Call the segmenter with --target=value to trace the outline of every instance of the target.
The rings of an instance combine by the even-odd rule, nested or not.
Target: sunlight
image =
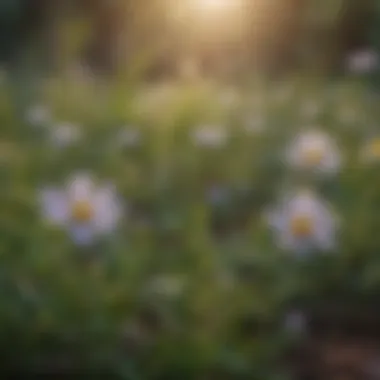
[[[230,11],[238,6],[239,1],[227,0],[194,0],[193,3],[194,10],[196,10],[203,13],[211,14],[215,14],[221,12],[225,12]]]
[[[234,18],[238,14],[240,14],[244,7],[244,0],[184,0],[180,2],[177,1],[173,2],[171,8],[176,18],[184,20],[185,19],[189,20],[190,19],[194,21],[208,20],[216,18],[228,16],[228,19]]]

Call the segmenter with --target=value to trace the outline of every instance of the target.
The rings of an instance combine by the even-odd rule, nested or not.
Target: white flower
[[[333,249],[336,244],[336,234],[338,226],[338,220],[327,204],[310,191],[302,191],[292,196],[286,196],[280,204],[267,214],[268,225],[274,230],[278,246],[284,250],[293,251],[297,253],[304,253],[311,250],[326,251]]]
[[[76,125],[68,123],[64,123],[56,125],[52,128],[50,137],[53,144],[58,147],[63,148],[76,143],[80,140],[82,136],[81,129]]]
[[[103,184],[97,187],[90,175],[86,173],[80,173],[70,178],[66,187],[62,189],[52,188],[46,188],[41,191],[40,196],[43,217],[49,222],[62,227],[66,229],[75,243],[79,245],[87,245],[92,243],[97,236],[111,233],[116,228],[117,224],[121,217],[122,208],[114,187],[110,184]]]
[[[134,128],[125,127],[125,128],[120,131],[117,135],[117,143],[119,146],[126,147],[135,147],[139,145],[141,141],[142,136],[139,130]]]
[[[214,125],[206,125],[197,128],[197,129],[191,131],[191,136],[193,141],[197,146],[201,146],[211,148],[218,148],[226,145],[228,139],[228,135],[225,129],[220,126]]]
[[[325,173],[336,173],[341,164],[341,157],[337,144],[327,134],[317,129],[313,129],[305,132],[300,133],[287,149],[286,154],[287,163],[291,166],[297,169],[310,169]]]
[[[50,111],[46,106],[42,105],[34,105],[27,110],[26,114],[26,118],[27,122],[33,126],[38,127],[45,126],[49,123],[51,122],[51,115]]]
[[[374,70],[378,66],[379,62],[379,56],[375,51],[371,50],[361,50],[355,52],[348,56],[346,64],[347,70],[352,73],[357,74],[363,74],[368,73]]]

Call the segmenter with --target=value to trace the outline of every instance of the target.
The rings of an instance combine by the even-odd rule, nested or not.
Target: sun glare
[[[216,13],[228,11],[235,7],[238,2],[239,1],[233,0],[194,0],[193,5],[194,9],[196,9],[201,12],[205,12],[209,14],[214,14]]]
[[[175,14],[180,17],[202,19],[207,19],[223,15],[224,16],[228,15],[229,17],[233,17],[233,13],[239,12],[243,7],[243,0],[182,0],[179,2],[178,0],[174,0],[171,7]]]
[[[249,28],[249,17],[247,17],[247,3],[253,5],[245,0],[170,0],[166,9],[168,15],[168,19],[173,29],[183,41],[182,49],[186,44],[188,49],[193,50],[202,50],[217,49],[218,46],[235,44],[236,47],[244,38],[245,34]]]

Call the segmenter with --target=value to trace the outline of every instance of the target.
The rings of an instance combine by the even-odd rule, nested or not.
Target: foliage
[[[50,82],[41,101],[54,115],[54,121],[45,126],[33,125],[20,114],[14,114],[4,90],[0,104],[1,129],[0,276],[2,299],[0,310],[0,330],[3,356],[12,368],[67,370],[102,373],[124,379],[211,378],[269,378],[281,375],[278,361],[290,338],[282,327],[283,314],[294,304],[316,301],[328,295],[353,299],[379,290],[378,186],[377,165],[364,165],[360,160],[360,151],[367,138],[377,135],[377,110],[369,106],[365,89],[355,80],[331,83],[296,78],[285,83],[252,83],[235,91],[211,84],[166,85],[165,89],[122,89],[87,81],[65,82],[59,80]],[[77,247],[62,230],[45,224],[38,202],[39,188],[50,183],[62,184],[69,174],[82,169],[92,170],[98,177],[112,180],[128,205],[127,218],[113,236],[89,248]],[[281,189],[306,184],[312,186],[333,204],[344,223],[338,249],[333,255],[310,257],[304,261],[283,253],[274,243],[269,230],[262,218],[264,209],[276,201]],[[337,140],[345,160],[339,176],[320,180],[295,175],[283,162],[283,148],[309,124],[318,124]],[[227,125],[230,135],[226,145],[212,149],[195,145],[190,138],[193,128],[206,123]],[[53,146],[47,135],[60,120],[78,124],[85,135],[79,144],[63,148]],[[146,287],[156,275],[178,278],[185,284],[177,297],[164,291],[146,292]],[[119,129],[124,126],[138,130],[142,135],[141,144],[123,147],[118,144]],[[215,185],[228,194],[219,202],[211,203],[206,196],[210,185]],[[310,114],[304,112],[310,104],[317,107],[318,113]],[[250,123],[260,119],[264,128],[253,128]]]

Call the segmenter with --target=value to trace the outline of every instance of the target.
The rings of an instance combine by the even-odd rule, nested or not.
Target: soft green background
[[[360,160],[360,151],[368,139],[379,135],[377,99],[371,87],[378,88],[378,72],[369,77],[336,79],[307,74],[293,76],[281,81],[271,81],[249,75],[237,89],[238,101],[229,106],[220,103],[220,96],[230,91],[225,85],[208,80],[176,83],[161,100],[153,99],[151,114],[146,111],[151,91],[140,83],[140,74],[149,62],[150,51],[128,63],[121,77],[110,83],[48,76],[42,42],[22,52],[0,85],[0,333],[3,362],[30,372],[39,366],[58,368],[67,364],[94,376],[103,370],[110,377],[131,379],[287,379],[277,363],[289,344],[299,337],[282,331],[283,316],[294,303],[306,304],[328,299],[362,300],[380,291],[379,230],[380,186],[377,163],[365,166]],[[93,170],[99,178],[112,180],[132,211],[113,236],[88,250],[74,246],[64,231],[45,225],[37,200],[39,189],[46,184],[63,185],[67,176],[80,169]],[[278,250],[262,217],[263,209],[276,201],[283,187],[295,187],[307,184],[332,203],[342,221],[338,251],[300,261]],[[344,159],[340,174],[329,179],[297,175],[283,164],[283,150],[305,127],[319,125],[337,141]],[[223,124],[232,133],[227,146],[215,149],[203,149],[193,145],[188,133],[196,126],[205,123]],[[78,124],[84,130],[84,139],[78,144],[62,150],[52,146],[48,138],[49,132],[59,121]],[[155,274],[178,277],[184,281],[185,287],[176,298],[167,294],[145,294],[143,290]],[[141,131],[143,143],[135,148],[117,149],[117,132],[126,124]],[[69,30],[82,30],[81,22],[70,20],[61,51],[64,63],[77,52],[79,35]],[[54,117],[48,126],[32,126],[25,118],[26,111],[39,102],[50,109]],[[210,205],[205,198],[205,191],[211,183],[226,190],[227,196],[218,204]],[[340,16],[327,7],[310,12],[325,29],[335,25],[330,16]],[[14,25],[1,23],[7,37],[2,49],[17,45]],[[247,120],[263,119],[263,131],[246,130]],[[318,107],[317,115],[303,115],[302,109],[310,103]],[[374,24],[370,34],[376,48],[379,42],[378,24]],[[11,20],[12,11],[0,11],[2,20]],[[317,0],[318,4],[336,6],[336,2]],[[137,339],[126,333],[126,326],[130,326]],[[7,3],[16,7],[16,0]]]

